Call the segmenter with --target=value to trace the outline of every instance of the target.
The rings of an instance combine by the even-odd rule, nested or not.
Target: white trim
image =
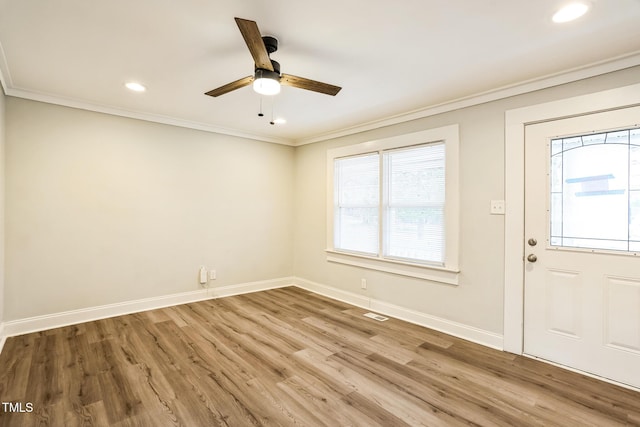
[[[0,45],[0,83],[6,95],[26,99],[63,106],[108,114],[163,124],[203,131],[284,145],[293,146],[294,142],[288,139],[253,134],[235,129],[226,128],[206,123],[191,121],[168,116],[120,108],[104,104],[98,104],[84,100],[22,89],[14,86],[1,42]]]
[[[502,351],[503,347],[503,339],[502,335],[484,330],[474,327],[427,314],[373,299],[372,299],[370,308],[375,311],[392,317],[432,329],[479,344]]]
[[[390,259],[384,259],[345,253],[327,249],[326,261],[331,262],[390,273],[398,275],[416,278],[454,285],[458,285],[459,270],[455,270],[441,267],[408,263],[403,262]]]
[[[619,88],[507,111],[505,115],[505,201],[507,208],[505,216],[504,325],[504,350],[518,354],[523,354],[524,284],[524,202],[524,164],[525,125],[533,123],[621,108],[640,104],[640,83]]]
[[[455,277],[451,274],[445,278],[444,283],[457,284],[457,273],[459,269],[459,194],[459,124],[454,124],[446,126],[379,139],[327,150],[326,235],[327,261],[347,263],[365,268],[386,271],[407,276],[420,278],[427,267],[419,264],[403,263],[394,263],[393,267],[389,267],[389,259],[381,257],[369,257],[365,261],[361,256],[359,260],[346,256],[334,248],[334,162],[336,158],[377,152],[429,143],[444,141],[445,147],[445,180],[446,190],[445,213],[445,264],[441,271],[455,272]],[[430,280],[439,281],[440,274],[431,274]],[[377,261],[374,265],[371,261]]]
[[[589,78],[640,65],[640,50],[631,53],[553,74],[544,76],[460,98],[392,116],[321,134],[305,138],[301,138],[294,141],[295,147],[324,141],[410,121],[506,98]]]
[[[435,330],[482,345],[496,349],[502,350],[503,344],[503,337],[499,334],[491,332],[417,311],[408,308],[395,305],[379,300],[360,295],[301,278],[295,276],[294,280],[295,286],[324,296],[363,308],[370,309],[378,313]]]
[[[0,83],[5,94],[7,94],[8,89],[12,86],[12,81],[8,66],[8,65],[2,44],[0,42]]]
[[[248,133],[235,129],[229,129],[205,123],[201,123],[164,116],[133,111],[50,95],[14,88],[7,61],[0,43],[0,82],[6,95],[35,100],[116,115],[228,135],[292,146],[300,146],[336,138],[435,115],[543,89],[580,80],[640,65],[640,51],[633,52],[560,72],[498,88],[415,110],[345,128],[297,139],[291,138],[277,138]]]
[[[285,277],[282,278],[244,283],[219,287],[213,287],[209,289],[212,298],[219,298],[251,293],[291,286],[294,284],[294,277]]]
[[[4,333],[3,338],[91,321],[187,303],[272,289],[291,286],[294,278],[287,277],[277,279],[260,281],[199,290],[130,301],[57,313],[10,321],[4,323]]]
[[[139,111],[125,109],[112,106],[93,103],[82,100],[64,97],[9,87],[6,90],[6,94],[10,96],[63,106],[118,116],[174,126],[243,138],[265,142],[273,143],[290,146],[293,146],[293,142],[284,138],[269,137],[250,133],[234,129],[226,128],[206,123],[193,121],[167,116]]]
[[[291,286],[295,286],[330,298],[375,311],[388,316],[403,320],[496,349],[502,350],[502,337],[498,334],[381,301],[297,277],[286,277],[284,278],[247,283],[156,297],[46,315],[0,323],[0,352],[7,337],[34,332],[117,316],[210,299],[243,294]]]
[[[370,308],[370,298],[365,296],[339,289],[298,277],[294,277],[294,285],[302,289],[340,301],[363,308]]]

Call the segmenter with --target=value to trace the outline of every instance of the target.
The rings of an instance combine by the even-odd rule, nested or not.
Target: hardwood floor
[[[292,287],[160,309],[9,338],[0,357],[0,399],[4,402],[32,403],[34,412],[7,412],[0,407],[0,426],[216,426],[287,425],[332,426],[455,426],[459,425],[508,426],[585,426],[640,425],[640,394],[530,359],[489,349],[457,338],[394,319],[382,323],[362,316],[367,311]]]

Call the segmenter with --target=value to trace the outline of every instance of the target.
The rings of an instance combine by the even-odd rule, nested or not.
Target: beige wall
[[[321,284],[501,335],[503,330],[504,250],[504,216],[490,215],[489,208],[491,199],[504,199],[505,162],[504,115],[506,110],[640,82],[640,68],[634,68],[578,82],[383,128],[297,148],[295,158],[296,182],[295,186],[294,269],[297,276]],[[326,153],[328,149],[401,134],[434,128],[452,124],[460,124],[460,177],[461,199],[460,284],[456,286],[437,283],[327,262],[325,253],[326,205]],[[367,278],[367,290],[360,290],[361,278]]]
[[[8,97],[6,108],[7,137],[6,142],[6,246],[5,321],[200,289],[197,278],[200,265],[217,270],[218,279],[212,285],[220,286],[292,276],[293,155],[294,148],[135,120]]]
[[[502,334],[504,250],[504,216],[489,215],[489,200],[504,198],[504,114],[506,110],[640,82],[640,67],[557,87],[332,140],[293,148],[6,97],[6,260],[4,321],[200,289],[196,273],[201,264],[218,271],[217,286],[294,276],[497,334]],[[325,262],[326,194],[326,149],[451,124],[460,124],[461,210],[460,283],[458,287]],[[367,278],[368,290],[360,290],[360,278]]]

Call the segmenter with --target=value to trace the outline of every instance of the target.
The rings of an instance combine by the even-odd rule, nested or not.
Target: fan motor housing
[[[278,47],[278,41],[276,38],[269,36],[263,36],[262,39],[263,41],[268,54],[270,54],[277,51]]]
[[[256,79],[259,71],[265,76],[269,75],[276,76],[280,76],[280,63],[274,60],[271,60],[272,68],[273,66],[273,71],[268,70],[256,67],[255,68],[254,70],[256,74]],[[274,77],[269,77],[272,78],[276,78]],[[271,73],[273,74],[268,74]]]

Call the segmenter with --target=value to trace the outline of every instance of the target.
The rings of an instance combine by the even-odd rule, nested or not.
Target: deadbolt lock
[[[531,238],[528,240],[528,244],[533,247],[537,245],[537,240],[535,238]]]

